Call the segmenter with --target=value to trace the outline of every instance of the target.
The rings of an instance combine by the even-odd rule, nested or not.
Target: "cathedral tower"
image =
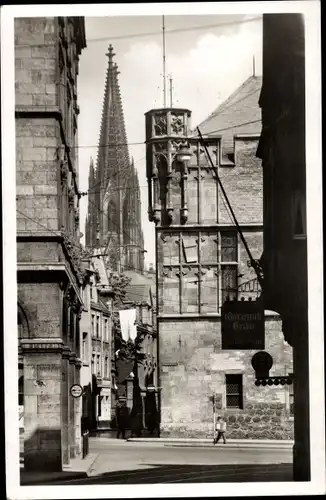
[[[108,51],[108,66],[106,76],[96,169],[91,159],[89,174],[89,189],[88,212],[86,220],[86,247],[100,246],[108,256],[108,263],[111,269],[122,271],[128,269],[142,271],[144,266],[143,261],[143,235],[141,225],[141,204],[138,178],[133,160],[131,161],[129,155],[122,102],[118,77],[119,73],[117,64],[113,62],[113,48],[110,44]]]

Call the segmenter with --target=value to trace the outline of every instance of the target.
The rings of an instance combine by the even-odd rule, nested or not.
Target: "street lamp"
[[[188,218],[187,197],[187,180],[188,176],[187,165],[188,161],[192,158],[192,152],[191,152],[187,143],[182,143],[179,147],[175,155],[177,161],[181,163],[182,165],[181,179],[182,183],[181,194],[182,198],[180,214],[180,220],[182,224],[185,224]]]
[[[175,156],[178,161],[184,164],[191,159],[192,155],[192,154],[187,144],[181,144]]]

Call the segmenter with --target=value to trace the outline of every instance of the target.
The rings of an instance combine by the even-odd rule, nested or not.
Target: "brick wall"
[[[284,439],[292,437],[292,421],[289,415],[289,386],[274,386],[258,387],[254,385],[255,375],[250,361],[255,351],[222,351],[220,321],[216,319],[204,319],[193,321],[180,319],[174,320],[160,321],[160,370],[162,391],[161,398],[161,434],[167,436],[208,437],[212,435],[213,425],[213,411],[210,399],[213,393],[219,394],[220,404],[219,412],[225,416],[228,423],[228,436],[234,438],[257,438]],[[284,342],[281,330],[281,323],[278,318],[267,316],[266,321],[266,349],[275,360],[270,375],[285,375],[292,371],[292,349]],[[226,409],[225,374],[243,374],[243,409]]]

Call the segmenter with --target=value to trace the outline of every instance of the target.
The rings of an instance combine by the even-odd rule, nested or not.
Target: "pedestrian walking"
[[[116,411],[116,416],[118,428],[117,439],[119,439],[121,434],[122,435],[122,439],[125,439],[125,434],[127,427],[128,429],[129,412],[125,401],[123,401],[117,406]]]
[[[214,443],[215,444],[219,441],[222,436],[223,442],[225,445],[226,443],[225,435],[226,429],[226,423],[224,419],[220,416],[218,416],[216,426],[217,436]]]

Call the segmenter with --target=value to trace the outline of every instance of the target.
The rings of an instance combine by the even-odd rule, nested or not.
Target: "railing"
[[[83,444],[82,448],[82,452],[83,460],[88,455],[89,451],[89,431],[84,431],[82,435],[82,444]]]

